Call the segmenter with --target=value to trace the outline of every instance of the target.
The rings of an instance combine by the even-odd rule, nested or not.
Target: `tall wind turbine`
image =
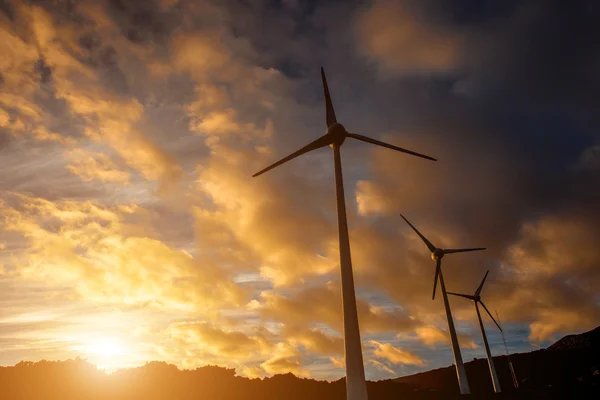
[[[340,148],[346,138],[351,138],[431,160],[438,161],[433,158],[354,133],[350,133],[337,121],[323,68],[321,68],[322,81],[326,106],[326,119],[327,129],[326,134],[317,139],[295,152],[260,171],[253,175],[253,178],[299,156],[313,150],[328,146],[332,147],[334,155],[335,179],[337,206],[342,292],[343,317],[346,369],[346,387],[348,400],[367,400],[367,393],[355,295],[347,221],[344,195]]]
[[[500,383],[498,379],[489,346],[483,323],[481,317],[478,305],[481,304],[482,306],[499,329],[502,331],[500,326],[493,317],[492,315],[481,299],[480,295],[484,284],[489,272],[488,270],[485,275],[479,286],[473,295],[463,294],[448,292],[448,294],[465,298],[473,301],[475,306],[482,335],[490,372],[495,393],[500,393],[501,391]]]
[[[514,369],[510,356],[505,338],[505,336],[503,330],[499,326],[502,336],[505,349],[509,366],[510,371],[513,382],[513,386],[518,389],[519,385]],[[500,323],[500,321],[497,310],[495,311],[498,322],[498,326]]]
[[[434,280],[432,299],[435,299],[436,290],[438,278],[439,278],[448,324],[456,370],[461,394],[470,394],[470,390],[462,358],[455,328],[449,304],[446,290],[441,269],[442,258],[447,254],[485,250],[485,248],[448,249],[437,248],[423,235],[402,215],[401,216],[418,235],[426,245],[431,253],[431,257],[436,263],[436,268]]]

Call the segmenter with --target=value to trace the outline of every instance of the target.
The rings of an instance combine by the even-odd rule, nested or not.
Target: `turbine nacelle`
[[[329,126],[326,133],[332,140],[331,147],[338,146],[338,147],[342,145],[348,133],[343,125],[337,122],[335,122]]]
[[[489,273],[489,269],[484,276],[484,277],[480,284],[473,295],[461,294],[460,293],[446,292],[451,295],[465,298],[473,301],[476,305],[479,304],[483,307],[495,324],[496,324],[500,331],[502,331],[502,329],[498,323],[494,318],[491,313],[481,299],[481,292],[487,277]]]
[[[437,248],[432,252],[431,256],[432,260],[437,262],[437,261],[442,259],[444,257],[445,253],[443,249]]]
[[[485,248],[475,248],[453,249],[446,249],[438,248],[433,244],[413,225],[401,214],[401,216],[405,221],[414,231],[421,239],[427,247],[431,252],[431,256],[432,260],[436,262],[436,268],[435,272],[433,290],[433,294],[432,299],[435,299],[435,296],[438,278],[441,272],[441,262],[443,257],[447,254],[467,252],[477,251],[481,250],[485,250]]]

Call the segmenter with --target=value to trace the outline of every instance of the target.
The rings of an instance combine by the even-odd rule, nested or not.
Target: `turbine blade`
[[[295,152],[271,165],[260,171],[254,174],[253,177],[258,176],[286,162],[303,154],[319,148],[324,147],[332,143],[332,138],[326,135],[321,137],[307,145]]]
[[[496,318],[498,322],[499,325],[501,321],[500,320],[499,315],[497,310],[495,310]]]
[[[354,138],[354,139],[377,145],[387,148],[405,153],[434,161],[438,160],[432,157],[415,152],[383,142],[361,135],[353,133],[348,133],[347,136]]]
[[[441,266],[441,259],[438,259],[436,262],[436,269],[435,273],[433,291],[432,300],[436,299],[435,298],[437,284],[438,278],[440,272]]]
[[[489,270],[488,270],[485,275],[482,281],[477,289],[475,293],[475,297],[476,296],[480,295],[482,288],[487,277],[489,273]]]
[[[447,292],[447,294],[462,297],[470,300],[474,300],[474,297],[469,295],[455,293],[451,292]]]
[[[323,83],[325,101],[326,103],[326,122],[328,127],[332,125],[337,122],[336,117],[329,90],[325,74],[323,67],[321,67],[322,85]]]
[[[481,305],[483,306],[485,310],[496,325],[499,329],[501,331],[503,331],[499,324],[498,323],[494,318],[491,313],[482,301],[480,300]]]
[[[433,253],[436,249],[436,247],[423,235],[401,214],[400,213],[401,216],[418,235],[423,241],[426,245],[428,247],[429,251]]]
[[[464,252],[469,252],[473,251],[486,250],[486,248],[469,248],[465,249],[445,249],[443,250],[445,254],[457,253]]]

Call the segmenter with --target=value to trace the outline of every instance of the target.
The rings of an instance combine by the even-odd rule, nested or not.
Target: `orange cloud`
[[[416,333],[420,340],[426,345],[430,347],[436,347],[437,344],[441,344],[450,345],[449,332],[432,325],[427,325],[416,328]],[[470,336],[462,334],[458,334],[459,343],[462,348],[467,348],[474,349],[479,347]]]
[[[250,336],[240,331],[229,331],[223,330],[204,322],[200,323],[180,323],[170,326],[168,332],[174,338],[182,340],[184,345],[194,349],[189,351],[200,353],[206,358],[203,362],[207,363],[216,360],[224,361],[229,359],[237,364],[270,354],[274,347],[267,339],[259,335]]]
[[[119,169],[109,156],[103,153],[92,152],[81,149],[76,149],[66,153],[66,157],[75,163],[67,166],[68,170],[79,176],[85,181],[89,181],[97,179],[103,182],[110,182],[127,183],[130,179],[130,174],[126,171]]]
[[[302,345],[310,352],[314,354],[326,355],[335,354],[343,354],[344,348],[343,339],[338,336],[330,336],[316,329],[308,330],[302,330],[287,327],[283,332],[286,338],[292,343],[296,343]]]
[[[574,331],[592,329],[600,316],[600,309],[586,300],[593,297],[600,280],[596,272],[597,261],[600,253],[596,244],[600,239],[595,226],[589,220],[572,215],[542,217],[534,223],[524,225],[518,241],[509,248],[507,259],[503,267],[508,277],[518,289],[503,296],[496,296],[504,315],[511,319],[530,322],[530,340],[536,341],[554,339],[557,332]],[[556,277],[565,277],[563,281]]]
[[[342,327],[340,291],[338,285],[330,285],[326,287],[317,287],[299,291],[293,296],[285,296],[272,292],[262,292],[259,312],[265,317],[291,325],[308,326],[314,323],[324,323],[341,333]],[[361,332],[366,333],[390,332],[410,329],[416,323],[404,314],[387,312],[379,308],[372,306],[363,300],[358,299],[357,303]]]
[[[378,370],[383,371],[391,375],[396,375],[396,372],[391,369],[384,364],[376,360],[369,360],[368,362],[376,367]]]
[[[27,250],[21,253],[16,263],[23,278],[57,283],[72,283],[81,297],[93,302],[121,304],[135,304],[175,310],[209,310],[226,304],[241,306],[244,300],[244,291],[228,278],[226,272],[211,264],[202,264],[185,252],[171,247],[146,235],[150,233],[142,228],[126,221],[131,214],[144,213],[139,207],[123,205],[112,207],[101,206],[90,202],[63,201],[54,203],[42,199],[13,194],[9,198],[16,206],[3,205],[3,229],[21,234],[28,242]]]
[[[402,349],[396,347],[389,343],[383,344],[373,340],[368,342],[375,347],[374,354],[376,357],[387,360],[397,365],[399,364],[403,364],[421,366],[425,364],[422,358],[415,354],[407,350]]]

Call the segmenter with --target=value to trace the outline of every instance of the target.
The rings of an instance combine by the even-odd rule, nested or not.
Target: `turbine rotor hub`
[[[347,134],[345,127],[341,124],[336,122],[328,127],[326,134],[332,136],[334,142],[330,146],[332,147],[337,146],[341,146],[345,139]]]
[[[437,261],[440,259],[442,259],[444,255],[444,253],[443,249],[436,248],[432,254],[431,253],[432,260]]]

